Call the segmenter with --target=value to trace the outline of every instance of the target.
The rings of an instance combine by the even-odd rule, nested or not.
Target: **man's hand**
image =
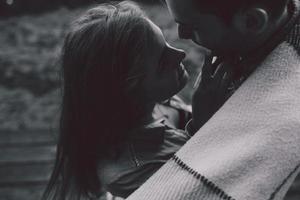
[[[222,62],[217,59],[212,65],[212,57],[206,57],[204,65],[202,69],[201,81],[193,96],[192,103],[193,129],[197,130],[205,124],[224,103],[230,95],[230,86],[231,88],[233,74],[232,69],[228,64],[224,64],[227,62]]]

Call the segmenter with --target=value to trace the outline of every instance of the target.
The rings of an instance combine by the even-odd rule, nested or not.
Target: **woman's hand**
[[[230,91],[229,89],[232,83],[232,68],[226,62],[222,62],[218,58],[212,65],[212,57],[206,57],[204,65],[202,69],[201,79],[200,83],[193,96],[192,103],[192,107],[193,127],[196,131],[205,124],[224,103],[230,95]]]

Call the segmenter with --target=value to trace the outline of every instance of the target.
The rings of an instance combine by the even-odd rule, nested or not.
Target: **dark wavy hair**
[[[126,139],[128,131],[142,114],[138,104],[132,96],[133,92],[128,90],[128,83],[127,79],[132,71],[142,64],[145,50],[153,36],[151,27],[143,12],[133,2],[125,1],[120,3],[102,4],[88,11],[77,20],[73,24],[65,39],[61,57],[62,61],[63,95],[59,137],[55,165],[51,177],[42,199],[55,199],[59,200],[70,199],[90,199],[100,194],[102,186],[97,174],[97,167],[99,162],[107,157],[116,156],[121,143]]]
[[[284,8],[287,4],[289,0],[225,0],[227,1],[221,0],[192,0],[200,11],[203,13],[213,14],[217,16],[222,18],[227,24],[230,23],[231,20],[234,15],[239,9],[243,8],[259,3],[266,6],[271,12],[273,17],[276,17],[283,12]],[[159,0],[162,2],[165,4],[165,0]]]
[[[218,16],[222,17],[226,22],[230,21],[235,12],[237,12],[238,9],[247,7],[258,3],[264,5],[270,10],[274,17],[278,16],[283,10],[285,5],[287,4],[288,0],[229,0],[225,1],[221,0],[193,0],[199,8],[199,9],[208,11],[209,12],[214,13]]]

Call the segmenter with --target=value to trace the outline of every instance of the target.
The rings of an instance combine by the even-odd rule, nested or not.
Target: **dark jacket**
[[[122,145],[120,154],[115,158],[105,160],[100,163],[98,173],[102,184],[104,184],[105,189],[115,196],[126,198],[128,196],[139,187],[164,164],[181,148],[190,137],[185,131],[175,128],[175,125],[180,127],[182,123],[184,123],[189,119],[188,114],[182,114],[183,110],[174,107],[174,105],[170,106],[170,101],[162,105],[158,105],[155,109],[155,117],[161,118],[154,122],[144,126],[137,127],[129,132],[129,139]]]

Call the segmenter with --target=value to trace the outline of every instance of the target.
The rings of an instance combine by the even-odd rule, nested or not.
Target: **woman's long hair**
[[[91,9],[84,15],[74,22],[72,27],[66,36],[62,53],[63,98],[60,125],[60,130],[55,165],[49,182],[42,199],[55,199],[59,200],[70,199],[89,199],[101,192],[102,185],[97,175],[97,166],[101,159],[115,155],[119,146],[126,138],[126,130],[130,129],[141,113],[137,109],[135,102],[126,91],[127,84],[126,80],[133,68],[142,64],[143,53],[152,34],[150,26],[142,11],[132,2],[125,1],[117,4],[102,4],[95,8]]]

